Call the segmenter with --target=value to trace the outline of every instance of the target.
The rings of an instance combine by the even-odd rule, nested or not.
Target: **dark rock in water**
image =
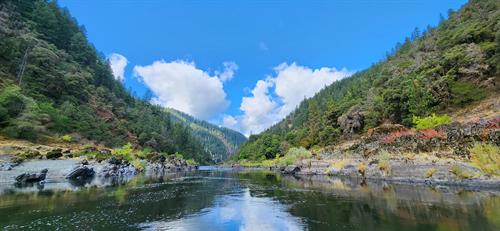
[[[82,165],[89,165],[89,164],[88,160],[85,159],[80,162]]]
[[[122,164],[122,160],[118,159],[114,157],[111,157],[108,161],[109,164],[116,165],[120,165]]]
[[[94,176],[95,172],[93,169],[94,168],[89,168],[86,166],[79,166],[70,172],[66,177],[68,179],[80,179],[92,177]]]
[[[47,153],[46,155],[47,159],[55,159],[59,158],[63,156],[62,149],[58,148],[57,148],[55,149],[54,149],[48,152]]]
[[[282,173],[287,174],[294,174],[300,171],[300,168],[294,165],[290,165],[286,167],[282,170]]]
[[[39,173],[41,174],[31,173],[24,173],[20,175],[15,178],[16,182],[21,183],[28,183],[39,182],[45,180],[48,170],[49,169],[44,169]]]

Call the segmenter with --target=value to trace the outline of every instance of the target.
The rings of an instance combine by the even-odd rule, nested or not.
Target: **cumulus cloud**
[[[275,72],[275,76],[268,76],[266,79],[258,81],[255,87],[251,92],[252,95],[243,98],[240,108],[243,114],[232,118],[237,121],[237,123],[227,118],[227,122],[232,122],[232,125],[224,125],[239,130],[247,135],[258,133],[264,130],[282,119],[296,108],[299,103],[305,98],[309,98],[328,85],[343,78],[350,76],[353,73],[345,69],[338,70],[335,68],[324,67],[317,69],[313,69],[292,63],[292,64],[283,63],[274,68]]]
[[[127,66],[128,62],[128,60],[123,55],[115,53],[114,53],[109,56],[109,58],[110,66],[112,70],[113,74],[115,78],[116,79],[123,82],[124,80],[124,75],[125,67]]]
[[[192,115],[200,119],[208,119],[219,113],[223,112],[229,106],[229,101],[226,100],[226,94],[223,88],[223,79],[227,80],[228,78],[232,77],[237,67],[234,63],[226,66],[226,70],[219,74],[212,76],[206,72],[197,68],[194,63],[179,60],[170,62],[166,62],[161,60],[146,66],[135,66],[134,71],[135,75],[141,78],[148,87],[158,96],[151,101],[166,107],[170,107]]]

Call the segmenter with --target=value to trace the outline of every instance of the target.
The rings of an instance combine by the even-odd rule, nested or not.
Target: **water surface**
[[[111,230],[476,230],[500,230],[500,196],[495,192],[473,192],[458,188],[384,184],[380,182],[367,182],[322,176],[302,177],[284,176],[266,171],[235,171],[206,169],[197,172],[174,174],[159,177],[141,175],[130,179],[117,179],[104,184],[91,182],[80,185],[64,183],[55,180],[49,181],[43,186],[35,185],[22,188],[0,185],[0,226],[5,230]]]

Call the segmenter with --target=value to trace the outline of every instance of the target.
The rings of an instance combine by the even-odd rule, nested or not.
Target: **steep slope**
[[[185,126],[191,128],[192,133],[202,144],[205,149],[211,156],[215,162],[220,162],[225,160],[232,156],[236,151],[247,139],[243,134],[224,127],[216,126],[205,121],[195,119],[195,118],[189,115],[173,109],[167,109],[168,112],[172,114],[173,121],[178,121],[185,124]]]
[[[42,143],[59,142],[63,140],[77,142],[84,144],[102,144],[109,147],[119,147],[129,142],[138,147],[147,147],[166,154],[180,153],[187,158],[192,158],[201,163],[208,163],[213,161],[199,139],[193,136],[191,129],[181,123],[171,122],[171,115],[162,108],[137,99],[124,89],[122,83],[114,79],[106,58],[98,53],[94,47],[87,41],[84,28],[78,25],[67,10],[59,8],[56,1],[36,0],[0,1],[0,134],[9,138],[24,139]]]
[[[318,93],[313,97],[302,102],[297,109],[280,122],[259,135],[251,136],[248,142],[242,146],[234,159],[259,161],[265,159],[271,159],[278,155],[285,155],[289,147],[319,148],[337,144],[343,140],[356,138],[360,134],[382,124],[401,124],[407,127],[414,126],[415,117],[429,117],[432,113],[443,114],[451,114],[485,98],[498,99],[500,86],[500,44],[500,2],[493,0],[472,0],[456,12],[449,12],[448,20],[443,19],[436,28],[429,27],[423,32],[417,29],[388,55],[386,59],[361,72],[357,73],[351,77],[334,83]]]

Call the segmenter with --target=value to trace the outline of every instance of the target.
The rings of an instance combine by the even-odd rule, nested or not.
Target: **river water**
[[[116,179],[105,182],[89,182],[78,184],[66,183],[64,179],[48,179],[45,185],[18,187],[6,183],[0,184],[0,227],[4,230],[257,230],[426,230],[500,230],[500,194],[493,191],[470,191],[460,188],[386,184],[381,182],[365,182],[358,180],[335,178],[324,176],[302,177],[285,176],[262,170],[237,171],[208,168],[199,171],[158,176],[139,175],[129,179]]]

